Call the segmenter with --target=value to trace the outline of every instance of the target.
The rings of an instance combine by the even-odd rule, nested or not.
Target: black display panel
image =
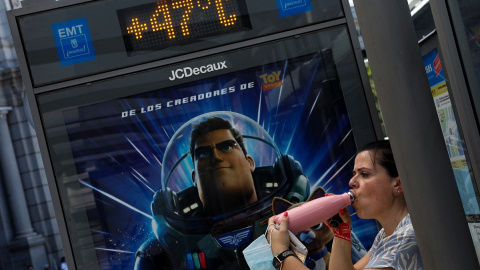
[[[125,44],[126,50],[129,55],[133,52],[155,50],[194,42],[198,42],[202,38],[222,35],[239,31],[246,31],[251,29],[249,18],[246,9],[244,1],[234,0],[225,1],[221,0],[208,0],[200,1],[186,0],[182,1],[164,0],[142,5],[119,10],[117,12]]]
[[[171,58],[180,57],[186,54],[198,52],[246,41],[338,19],[345,18],[340,0],[319,1],[288,1],[298,8],[289,6],[284,10],[282,4],[286,1],[228,0],[166,1],[152,2],[152,0],[99,0],[71,5],[64,1],[55,2],[54,5],[64,5],[57,8],[18,16],[16,20],[32,84],[34,88],[121,69],[128,73],[126,69],[143,64],[149,64],[161,60],[173,62],[181,60]],[[168,8],[171,18],[171,25],[166,30],[162,29],[156,33],[149,33],[152,25],[150,19],[155,18],[158,25],[166,22],[160,13],[155,13],[159,5]],[[140,42],[127,32],[132,23],[130,15],[139,12],[145,17],[138,17],[138,24],[146,25],[147,31],[137,30],[137,37],[141,33],[142,37]],[[163,35],[171,29],[170,38],[174,32],[176,38],[169,39]],[[182,21],[187,23],[183,25],[183,31],[191,31],[189,35],[182,31]],[[190,18],[182,18],[186,13]],[[304,6],[303,2],[312,3]],[[224,26],[230,22],[234,25]]]

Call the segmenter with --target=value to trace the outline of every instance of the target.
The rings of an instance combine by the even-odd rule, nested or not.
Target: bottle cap
[[[356,198],[353,193],[350,192],[346,193],[350,196],[351,204],[353,204]]]

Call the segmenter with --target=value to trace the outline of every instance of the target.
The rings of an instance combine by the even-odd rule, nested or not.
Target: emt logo
[[[58,54],[61,65],[64,66],[89,61],[94,60],[96,57],[93,49],[93,45],[86,18],[82,18],[51,25],[54,36]]]

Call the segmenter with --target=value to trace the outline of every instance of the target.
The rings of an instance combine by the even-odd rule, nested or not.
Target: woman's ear
[[[400,177],[398,176],[392,179],[392,185],[394,196],[397,196],[403,193],[403,189]]]

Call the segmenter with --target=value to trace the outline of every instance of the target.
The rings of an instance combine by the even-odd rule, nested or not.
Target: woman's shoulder
[[[411,215],[407,214],[397,227],[396,231],[394,232],[398,235],[402,235],[406,237],[411,237],[415,238],[415,234],[413,226],[411,222],[410,216]]]
[[[398,248],[397,252],[395,256],[395,260],[398,266],[398,269],[424,269],[422,260],[420,254],[417,241],[415,234],[409,215],[408,214],[403,225],[400,229],[397,235],[398,243]]]
[[[386,267],[393,267],[396,269],[423,269],[423,264],[419,253],[418,246],[413,228],[408,216],[408,218],[402,220],[393,234],[380,240],[377,244],[378,246],[370,252],[371,260],[367,266],[371,268]],[[377,237],[381,239],[380,233]]]

